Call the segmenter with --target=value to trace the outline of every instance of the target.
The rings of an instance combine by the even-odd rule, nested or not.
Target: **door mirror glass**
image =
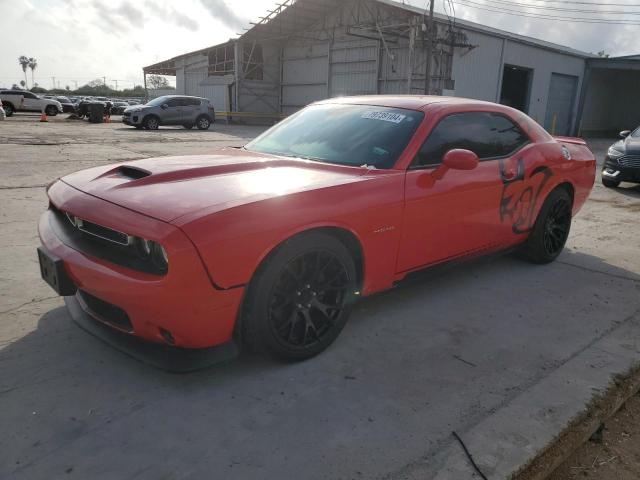
[[[464,149],[452,149],[445,154],[443,160],[443,164],[450,169],[457,170],[472,170],[476,168],[478,164],[478,156],[472,151]]]
[[[168,108],[168,104],[164,103],[166,104],[162,104],[161,107],[163,110]]]
[[[625,138],[632,132],[629,130],[624,130],[618,133],[621,138]]]

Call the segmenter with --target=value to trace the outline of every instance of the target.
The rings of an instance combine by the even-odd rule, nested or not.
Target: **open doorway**
[[[527,114],[529,104],[529,98],[532,73],[531,69],[510,65],[505,65],[503,71],[502,86],[501,88],[500,103],[517,109]]]

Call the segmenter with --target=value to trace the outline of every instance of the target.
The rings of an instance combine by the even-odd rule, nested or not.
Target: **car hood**
[[[163,221],[181,223],[176,221],[181,217],[201,211],[208,214],[225,209],[278,196],[357,181],[369,171],[364,168],[339,166],[261,154],[240,149],[226,148],[209,155],[180,156],[153,158],[93,168],[65,176],[61,180],[74,188],[96,197]]]

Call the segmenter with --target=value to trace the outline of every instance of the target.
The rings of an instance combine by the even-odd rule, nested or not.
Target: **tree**
[[[22,88],[26,88],[26,84],[25,80],[21,80],[20,83],[20,84]]]
[[[598,52],[597,51],[597,55],[602,58],[609,58],[609,54],[608,54],[604,52],[606,51],[602,50]]]
[[[68,91],[70,91],[71,90],[69,85],[66,85],[65,89]]]
[[[28,62],[29,60],[28,66],[31,70],[32,82],[32,86],[35,85],[34,76],[34,70],[37,68],[38,64],[36,58],[32,57],[29,57]]]
[[[168,80],[164,77],[157,75],[149,75],[147,78],[147,83],[151,89],[170,88]]]
[[[18,58],[18,61],[23,71],[24,75],[25,86],[27,83],[27,76],[26,72],[29,64],[29,58],[23,55]]]

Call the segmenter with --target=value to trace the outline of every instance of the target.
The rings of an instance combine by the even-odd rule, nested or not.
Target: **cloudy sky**
[[[35,72],[35,82],[51,89],[54,76],[61,87],[79,85],[106,76],[107,84],[130,87],[142,81],[141,67],[187,52],[223,42],[266,13],[277,0],[140,0],[133,2],[126,0],[0,0],[0,16],[2,23],[0,30],[0,86],[10,86],[24,77],[16,58],[21,55],[38,58],[38,66]],[[606,25],[545,20],[521,17],[471,8],[482,4],[500,7],[499,0],[472,0],[464,5],[457,3],[456,16],[506,30],[540,38],[590,52],[604,50],[613,56],[640,53],[640,25]],[[603,12],[624,10],[639,12],[625,17],[640,20],[640,8],[609,7],[605,6],[593,7],[577,2],[564,2],[556,0],[509,0],[521,4],[577,9],[575,13],[559,12],[540,8],[532,12],[555,16],[590,17],[586,9],[597,9]],[[436,0],[436,11],[444,12],[444,0]],[[408,0],[413,5],[424,7],[427,0]],[[611,3],[633,4],[633,0],[611,0]],[[601,13],[600,18],[622,18],[618,15]],[[503,5],[521,12],[523,7]]]

